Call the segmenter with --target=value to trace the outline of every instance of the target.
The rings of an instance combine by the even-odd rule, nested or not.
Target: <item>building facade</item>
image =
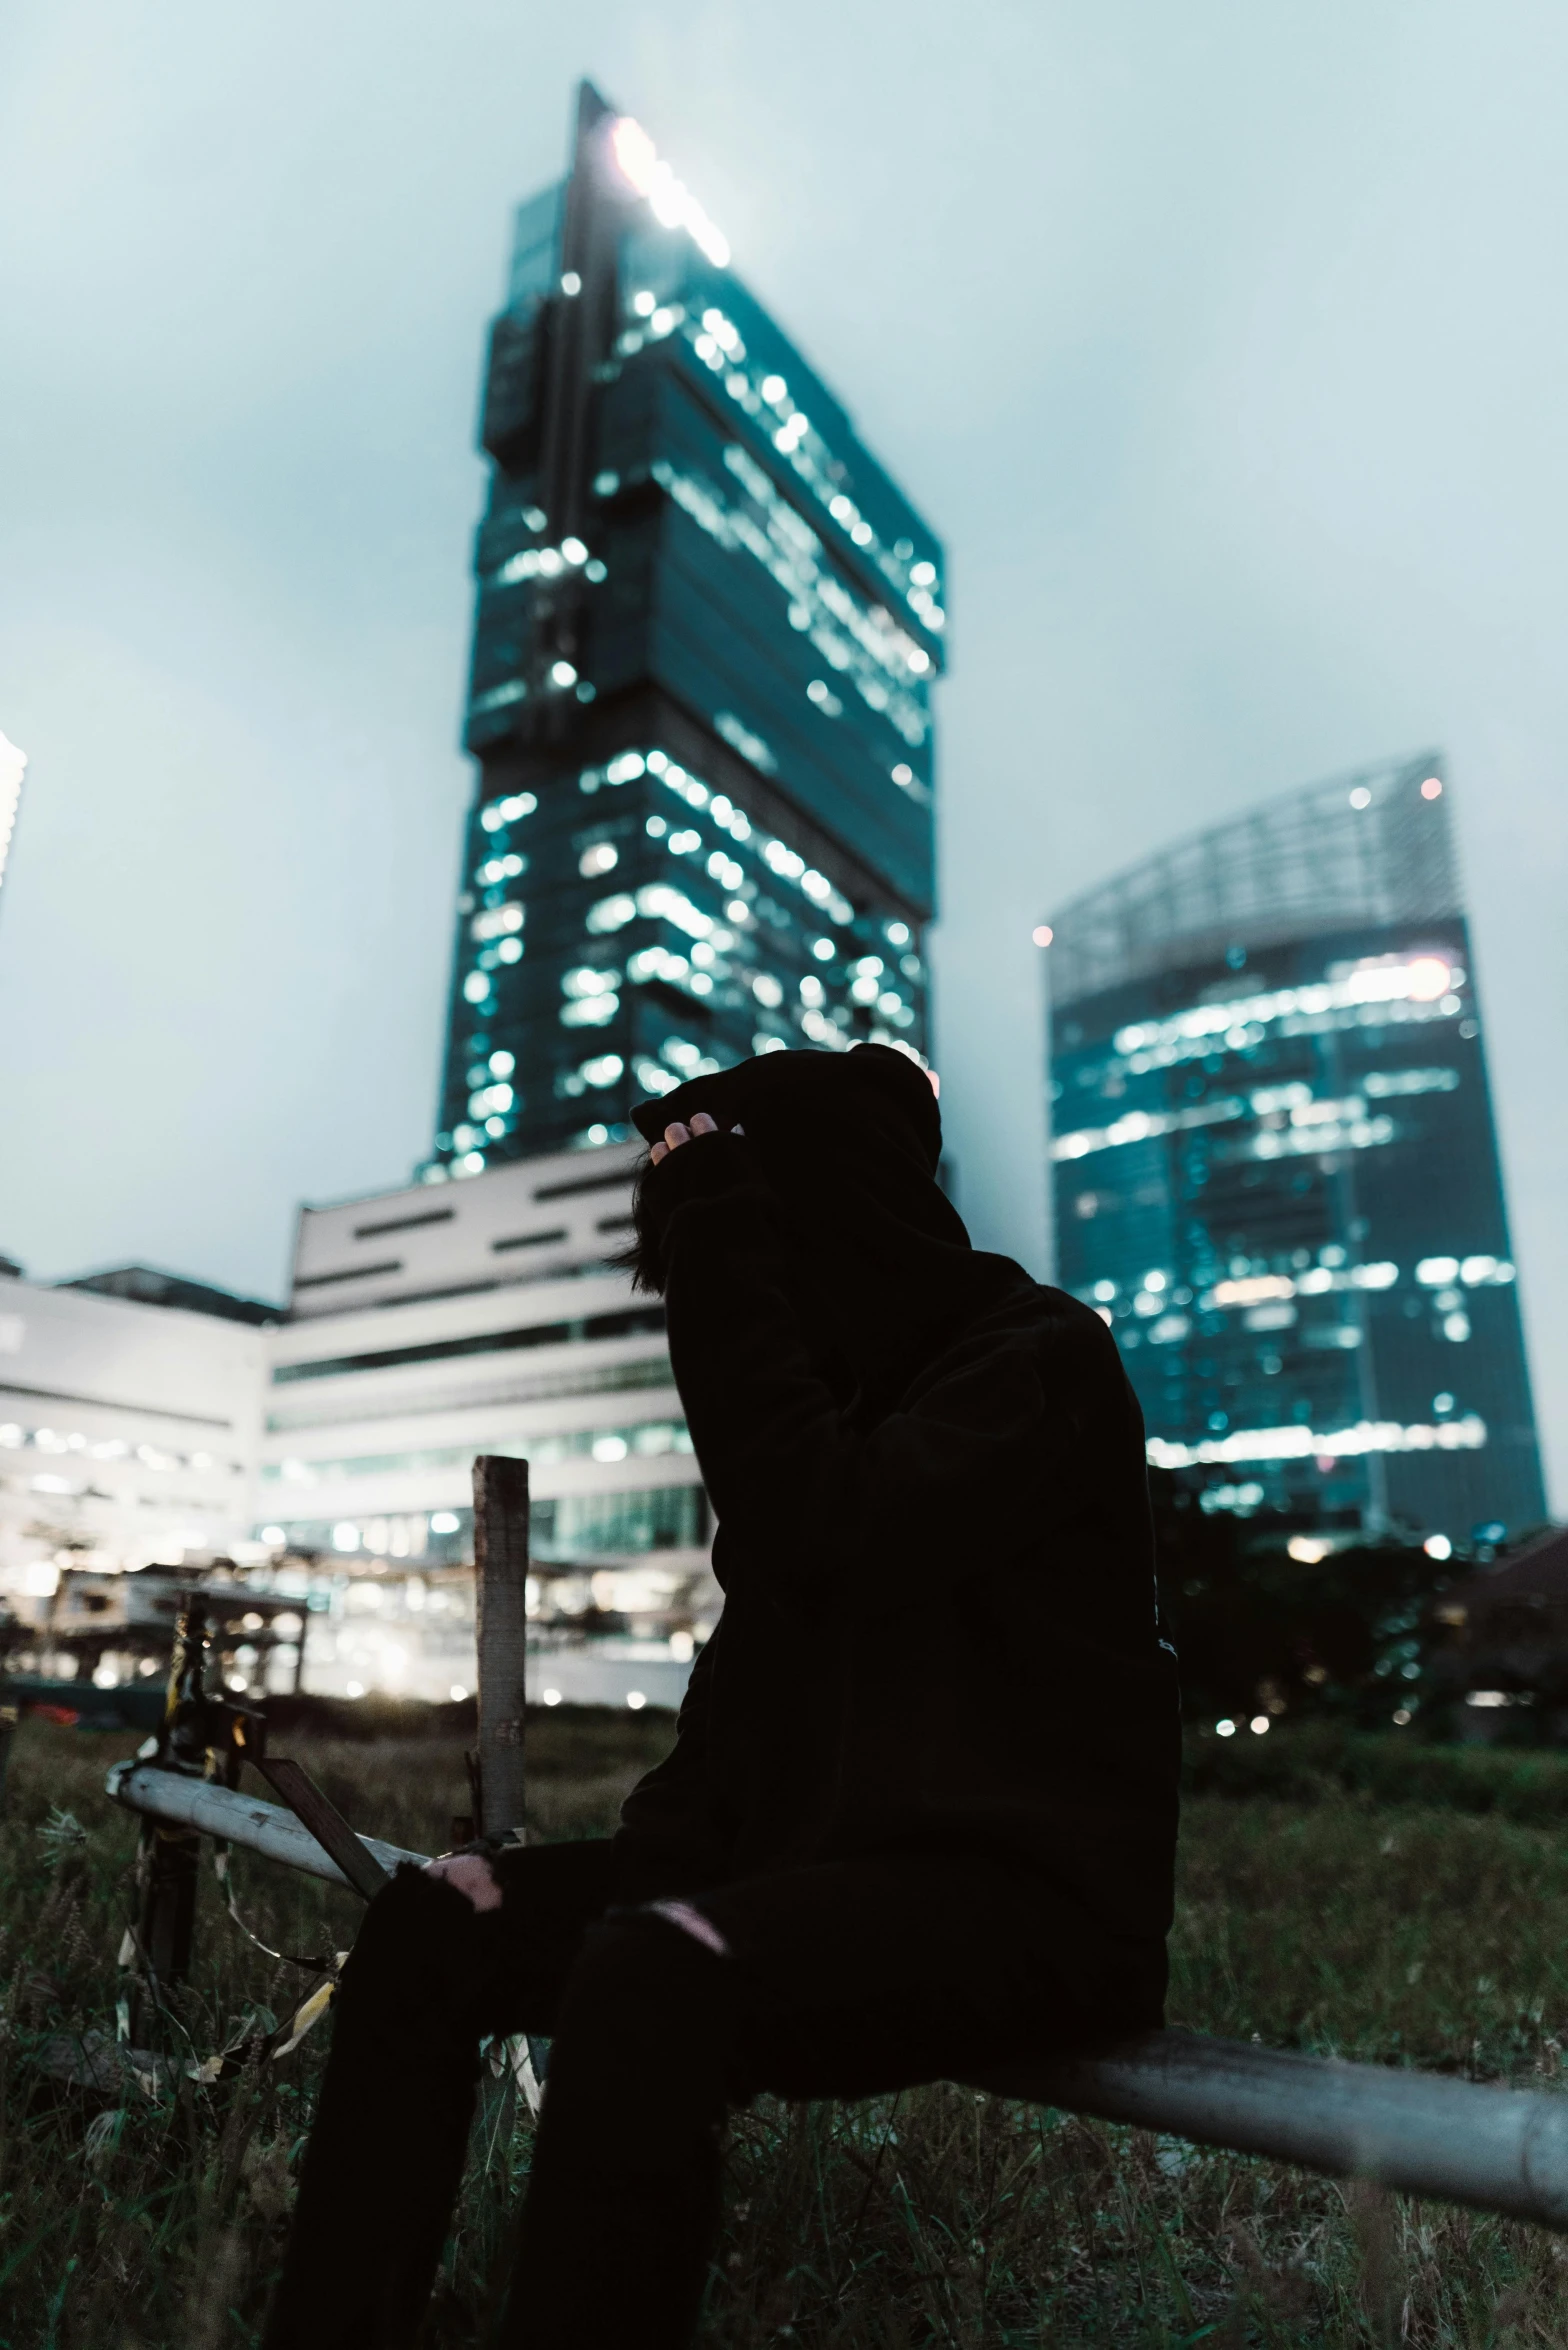
[[[1050,950],[1052,1149],[1058,1280],[1100,1310],[1116,1333],[1145,1414],[1155,1464],[1205,1469],[1217,1507],[1282,1506],[1327,1526],[1403,1527],[1452,1542],[1495,1541],[1543,1522],[1546,1512],[1469,933],[1459,890],[1442,763],[1430,755],[1293,794],[1142,863],[1055,916]]]
[[[357,1695],[376,1687],[437,1699],[473,1688],[472,1462],[480,1452],[530,1460],[532,1684],[541,1697],[677,1703],[694,1652],[718,1616],[707,1502],[669,1366],[662,1305],[636,1296],[614,1257],[629,1237],[634,1146],[615,1145],[499,1165],[474,1180],[433,1192],[427,1185],[302,1212],[288,1319],[268,1334],[252,1534],[277,1588],[314,1594],[305,1679],[314,1692]]]
[[[582,88],[570,175],[520,210],[507,305],[492,328],[481,431],[492,479],[476,547],[477,603],[465,741],[479,768],[467,830],[438,1137],[424,1177],[435,1182],[543,1151],[629,1138],[631,1101],[759,1052],[803,1042],[831,1048],[869,1037],[925,1053],[924,930],[934,908],[931,687],[943,660],[942,554],[936,539],[860,441],[838,402],[730,268],[727,244],[633,121]]]
[[[63,1628],[61,1590],[101,1599],[93,1569],[132,1629],[168,1582],[137,1570],[234,1562],[268,1610],[292,1602],[306,1625],[303,1685],[314,1694],[356,1697],[377,1690],[442,1701],[474,1689],[472,1464],[477,1453],[506,1453],[531,1462],[530,1690],[542,1700],[674,1704],[719,1611],[707,1501],[670,1369],[661,1304],[638,1296],[614,1259],[629,1237],[633,1145],[512,1162],[440,1192],[423,1185],[301,1212],[288,1305],[274,1310],[171,1276],[131,1267],[51,1288],[0,1275],[0,1624]],[[259,1655],[243,1661],[292,1688],[296,1654]]]
[[[241,1301],[188,1284],[172,1284],[177,1293],[222,1301],[200,1309],[143,1302],[111,1286],[168,1280],[137,1268],[53,1288],[0,1274],[0,1605],[49,1599],[65,1568],[137,1569],[231,1556],[250,1536],[267,1333]]]

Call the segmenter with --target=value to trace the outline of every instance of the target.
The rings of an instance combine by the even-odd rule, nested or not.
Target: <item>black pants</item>
[[[692,2337],[717,2215],[719,2148],[726,2106],[765,2088],[793,2097],[855,2096],[983,2070],[1020,2050],[1039,2051],[1155,2019],[1129,2010],[1109,1974],[1095,2014],[1063,1987],[1061,1936],[1078,1930],[1031,1875],[992,1862],[926,1855],[826,1863],[736,1880],[688,1898],[725,1953],[650,1907],[619,1907],[610,1844],[578,1843],[504,1851],[496,1865],[504,1902],[481,1916],[457,1891],[406,1866],[370,1907],[337,2000],[333,2047],[304,2169],[285,2270],[265,2338],[269,2350],[400,2350],[417,2336],[460,2181],[485,2034],[553,2034],[550,2073],[501,2341],[535,2350],[680,2350]]]

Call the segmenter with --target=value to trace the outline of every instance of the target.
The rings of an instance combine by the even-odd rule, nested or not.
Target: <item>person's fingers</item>
[[[488,1859],[482,1853],[446,1855],[425,1864],[424,1872],[449,1884],[467,1899],[476,1912],[482,1913],[498,1908],[502,1900],[502,1893]]]
[[[733,1134],[744,1136],[745,1131],[743,1126],[740,1122],[736,1122],[730,1130]]]
[[[695,1137],[716,1133],[720,1131],[714,1118],[706,1111],[698,1111],[692,1115],[689,1125],[679,1121],[673,1122],[665,1129],[664,1139],[652,1143],[650,1150],[650,1162],[656,1166],[673,1150]],[[729,1131],[743,1135],[744,1128],[737,1122]]]

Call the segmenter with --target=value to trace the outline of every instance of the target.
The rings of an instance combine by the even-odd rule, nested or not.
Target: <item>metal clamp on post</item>
[[[163,1772],[234,1788],[245,1758],[265,1752],[265,1719],[261,1712],[207,1691],[206,1672],[210,1642],[209,1599],[198,1587],[184,1592],[177,1623],[163,1720],[147,1761]],[[143,2022],[188,1975],[191,1957],[200,1848],[199,1837],[188,1828],[147,1816],[143,1822],[137,1864],[141,1894],[138,1927],[122,1949],[122,1960],[138,1963],[143,1976],[137,2021]],[[129,2006],[122,2004],[123,2034],[131,2036]]]

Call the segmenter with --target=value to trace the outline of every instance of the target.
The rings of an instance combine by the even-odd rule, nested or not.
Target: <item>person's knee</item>
[[[603,2162],[606,2132],[615,2145],[618,2166],[630,2172],[667,2160],[671,2144],[693,2134],[706,2146],[715,2141],[725,2105],[725,2069],[732,2022],[732,1962],[651,1909],[613,1913],[588,1936],[567,1985],[551,2062],[546,2111],[553,2109],[557,2139],[598,2138],[597,2162]]]
[[[671,1905],[656,1904],[612,1913],[588,1934],[568,1984],[567,2008],[618,2035],[637,2032],[655,2016],[666,2026],[714,2025],[726,2010],[732,1967],[727,1950],[716,1933],[700,1934],[670,1912]]]
[[[411,1867],[402,1867],[370,1903],[344,1972],[340,2000],[343,2011],[409,2026],[425,2015],[450,2016],[462,2003],[465,1984],[472,1978],[471,1945],[476,1918],[471,1904],[454,1888]]]

